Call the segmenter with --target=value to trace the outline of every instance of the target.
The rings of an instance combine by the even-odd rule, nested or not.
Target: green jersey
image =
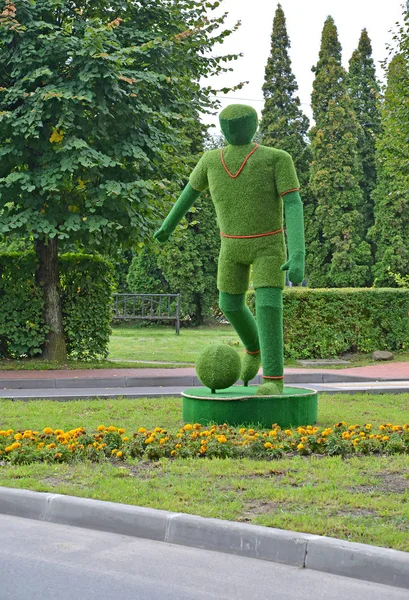
[[[208,188],[215,206],[218,223],[222,234],[229,236],[247,236],[273,232],[283,227],[283,208],[282,195],[299,189],[299,183],[291,156],[284,151],[251,143],[243,146],[228,146],[222,149],[208,151],[202,157],[192,173],[189,182],[194,189],[201,192]]]

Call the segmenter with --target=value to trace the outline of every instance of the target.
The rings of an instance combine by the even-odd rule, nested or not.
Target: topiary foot
[[[249,381],[251,381],[257,374],[259,370],[261,362],[261,356],[259,351],[257,354],[250,354],[246,352],[244,357],[241,362],[241,369],[240,378],[243,382],[244,386],[247,386]]]
[[[284,381],[281,379],[273,381],[269,380],[265,380],[258,388],[255,395],[274,395],[283,394],[284,385]]]

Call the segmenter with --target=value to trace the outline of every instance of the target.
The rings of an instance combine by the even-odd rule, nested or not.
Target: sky
[[[338,30],[338,35],[342,48],[343,66],[347,69],[350,57],[357,46],[362,29],[366,28],[372,43],[373,56],[377,69],[378,79],[383,80],[384,75],[380,64],[388,55],[387,45],[393,43],[392,36],[398,21],[402,22],[402,8],[403,0],[333,0],[281,0],[281,5],[285,14],[288,34],[290,39],[291,47],[289,52],[292,63],[292,69],[299,87],[298,93],[304,113],[311,119],[311,95],[314,76],[310,68],[317,63],[323,26],[328,14],[333,17]],[[233,103],[242,103],[252,105],[260,115],[263,104],[262,86],[264,82],[264,71],[270,52],[272,27],[274,15],[278,2],[271,0],[223,0],[219,11],[229,13],[226,23],[229,27],[239,20],[242,24],[238,31],[229,36],[222,45],[217,46],[213,54],[236,53],[243,53],[243,57],[231,63],[234,69],[233,73],[227,73],[207,81],[218,88],[235,85],[241,81],[250,81],[246,86],[234,93],[220,94],[221,108]],[[215,135],[220,133],[217,117],[204,116],[204,123],[217,125],[210,131]]]

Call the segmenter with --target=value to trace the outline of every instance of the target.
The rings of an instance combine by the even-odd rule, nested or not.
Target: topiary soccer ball
[[[213,392],[217,389],[224,389],[233,385],[240,378],[241,364],[240,355],[230,346],[220,344],[207,347],[199,356],[196,361],[196,372],[200,381]]]

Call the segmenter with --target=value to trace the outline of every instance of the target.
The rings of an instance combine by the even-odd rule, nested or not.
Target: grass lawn
[[[178,337],[172,328],[163,326],[147,327],[114,327],[109,344],[109,360],[117,360],[166,361],[185,363],[194,363],[200,351],[207,345],[215,343],[229,344],[235,347],[242,357],[244,353],[244,349],[234,329],[229,324],[218,324],[213,326],[206,326],[195,328],[182,328]],[[331,368],[340,368],[371,365],[375,364],[370,355],[356,354],[349,364],[331,366]],[[394,361],[409,361],[409,353],[396,353]],[[286,366],[299,366],[296,360],[285,360]]]
[[[98,463],[10,465],[0,461],[0,485],[61,493],[239,521],[332,536],[350,540],[409,551],[409,455],[388,456],[355,456],[344,459],[337,457],[294,457],[275,460],[191,459],[165,459],[155,462],[133,460],[122,462],[108,460]],[[66,430],[82,426],[90,430],[101,424],[123,427],[129,434],[141,427],[151,428],[161,426],[168,430],[177,430],[181,425],[181,399],[116,400],[107,401],[93,400],[62,403],[48,401],[20,402],[0,400],[0,429],[42,429],[47,426]],[[321,395],[319,410],[319,426],[330,426],[342,419],[350,424],[409,423],[408,395],[360,395]]]
[[[150,327],[114,327],[111,335],[109,347],[109,359],[116,360],[166,361],[182,363],[194,363],[199,353],[205,346],[216,343],[233,345],[242,356],[244,349],[232,326],[225,324],[218,325],[193,328],[182,328],[179,335],[175,335],[175,330],[169,327],[160,326]]]
[[[228,344],[234,347],[240,355],[244,356],[244,349],[237,335],[231,326],[227,324],[216,324],[195,328],[182,328],[179,335],[175,334],[174,328],[167,326],[142,327],[138,326],[114,326],[110,340],[108,360],[92,361],[82,361],[68,360],[63,363],[59,363],[38,359],[0,360],[0,370],[29,370],[72,369],[137,368],[158,367],[171,368],[190,365],[194,364],[198,355],[202,349],[208,345],[217,343]],[[349,363],[342,365],[331,365],[331,368],[341,368],[374,364],[370,355],[356,354]],[[409,361],[409,353],[396,353],[394,361]],[[289,367],[300,366],[295,360],[286,359],[285,366]],[[317,366],[318,370],[323,367]]]

